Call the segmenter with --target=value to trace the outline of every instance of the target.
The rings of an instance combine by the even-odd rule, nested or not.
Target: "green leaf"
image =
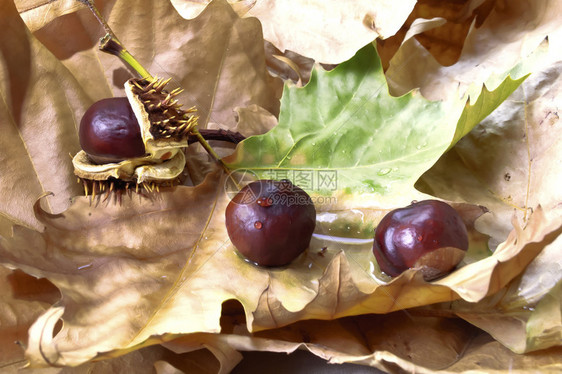
[[[460,139],[466,135],[479,123],[490,114],[515,91],[515,89],[530,75],[528,74],[518,79],[514,80],[509,77],[506,78],[500,87],[495,90],[490,91],[486,86],[484,86],[476,102],[472,105],[467,101],[465,109],[462,113],[458,121],[457,127],[451,143],[450,148],[456,144]]]
[[[250,169],[262,178],[291,179],[305,189],[325,194],[341,191],[351,194],[373,193],[382,197],[395,198],[406,195],[409,199],[416,198],[414,183],[450,146],[471,129],[504,100],[524,79],[513,80],[508,77],[493,92],[484,88],[474,105],[470,105],[468,97],[459,100],[443,101],[428,101],[415,90],[401,97],[390,96],[376,48],[369,44],[358,52],[353,58],[328,72],[316,67],[309,83],[303,88],[286,86],[282,98],[279,125],[266,134],[249,138],[239,146],[236,153],[225,160],[231,169]],[[337,185],[325,183],[326,173],[337,174]]]
[[[472,84],[468,89],[467,94],[470,98],[458,122],[457,128],[451,144],[449,148],[456,144],[459,140],[470,132],[474,127],[488,116],[516,90],[529,76],[531,71],[536,71],[536,67],[544,60],[548,52],[548,43],[544,42],[529,56],[520,62],[506,73],[493,75],[487,79],[484,86],[478,83]],[[511,77],[519,77],[514,79]]]

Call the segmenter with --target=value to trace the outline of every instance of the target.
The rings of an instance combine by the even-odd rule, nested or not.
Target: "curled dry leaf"
[[[460,56],[468,33],[471,27],[480,27],[488,15],[494,5],[495,0],[443,1],[439,2],[428,0],[419,0],[401,29],[393,36],[384,40],[377,40],[378,48],[383,60],[383,66],[387,69],[389,65],[389,61],[397,51],[401,44],[414,37],[419,45],[427,50],[435,60],[445,67],[454,64]]]
[[[166,343],[167,347],[177,352],[190,351],[198,341],[204,341],[208,348],[226,346],[241,351],[263,351],[290,353],[298,349],[305,349],[333,364],[348,363],[372,366],[386,372],[445,373],[461,373],[472,372],[503,373],[513,371],[524,373],[540,372],[556,372],[562,369],[561,348],[557,347],[527,355],[517,355],[495,341],[487,334],[460,319],[426,316],[417,311],[404,311],[381,315],[365,315],[328,321],[311,320],[298,322],[285,327],[249,334],[245,328],[243,316],[233,313],[223,317],[223,334],[198,334],[182,337]],[[222,356],[225,361],[230,356]],[[232,357],[238,352],[231,352]]]
[[[470,26],[466,38],[460,38],[451,44],[463,47],[459,59],[446,58],[447,62],[456,62],[449,66],[443,66],[431,53],[437,53],[434,48],[430,53],[415,37],[405,40],[390,61],[390,65],[386,73],[392,95],[401,95],[419,87],[424,96],[433,100],[443,99],[465,93],[471,82],[484,82],[495,73],[503,72],[534,51],[548,35],[556,36],[561,28],[557,17],[561,6],[558,2],[536,3],[530,4],[526,1],[513,1],[508,4],[487,1],[480,10],[484,13]],[[468,14],[464,8],[457,19],[466,19],[470,20],[479,15],[478,10],[467,8]],[[447,32],[442,34],[445,39],[445,45],[449,47],[449,42],[459,35],[453,32]],[[488,5],[494,5],[491,10],[485,9]],[[444,9],[451,9],[448,2]],[[486,16],[482,23],[482,16]],[[446,47],[443,51],[450,51]]]
[[[60,298],[60,293],[51,283],[44,279],[39,280],[24,273],[20,270],[10,270],[0,265],[0,343],[2,347],[0,351],[0,366],[3,371],[24,366],[26,362],[24,358],[24,348],[27,343],[28,330],[32,323],[54,303]]]
[[[177,354],[159,345],[155,345],[136,350],[110,360],[87,362],[76,367],[44,368],[22,367],[23,365],[8,367],[2,367],[2,373],[9,374],[99,374],[133,372],[137,374],[155,374],[206,373],[218,373],[221,367],[227,367],[227,360],[200,346],[194,347],[195,351]],[[232,368],[241,358],[236,359],[240,354],[234,351],[230,358]],[[214,350],[214,346],[209,348]]]
[[[398,31],[414,7],[415,1],[402,1],[398,3],[385,0],[375,2],[367,0],[355,1],[352,7],[340,1],[313,1],[301,2],[293,0],[277,0],[273,1],[253,0],[250,7],[250,2],[233,2],[237,4],[244,4],[240,9],[247,12],[244,16],[258,18],[262,25],[265,40],[270,42],[283,52],[289,50],[313,59],[319,63],[336,64],[348,60],[363,46],[379,37],[384,39],[393,35]],[[196,3],[186,0],[171,0],[178,11],[186,18],[193,17],[201,7],[200,1]]]
[[[0,5],[0,28],[5,31],[0,44],[0,90],[3,100],[0,101],[0,120],[3,130],[3,135],[0,140],[0,187],[3,196],[0,202],[0,213],[19,223],[39,230],[40,225],[33,215],[31,208],[36,198],[45,190],[57,191],[57,195],[48,201],[49,209],[62,210],[68,206],[68,198],[79,193],[80,189],[75,180],[69,154],[79,151],[76,123],[79,114],[86,109],[84,102],[89,101],[85,91],[59,61],[46,50],[36,39],[31,36],[12,2],[4,0]]]
[[[282,52],[269,42],[265,41],[266,59],[269,71],[275,76],[278,76],[285,80],[290,79],[298,85],[304,85],[309,81],[312,68],[313,68],[314,60],[291,51]]]
[[[561,301],[561,293],[562,278],[560,274],[562,267],[562,257],[559,250],[562,240],[559,230],[557,239],[545,246],[540,253],[526,268],[524,272],[495,294],[489,296],[477,303],[469,303],[462,301],[432,306],[431,310],[446,311],[451,312],[457,315],[492,335],[495,339],[516,353],[523,353],[540,350],[559,345],[562,338]],[[508,241],[514,241],[513,236]]]

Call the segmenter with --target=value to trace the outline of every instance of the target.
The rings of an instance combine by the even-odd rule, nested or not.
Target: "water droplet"
[[[90,267],[94,264],[93,263],[89,263],[89,264],[84,265],[77,268],[79,270],[85,269]]]
[[[255,202],[262,207],[268,207],[272,205],[273,203],[272,199],[268,197],[269,198],[261,197]]]
[[[423,236],[422,235],[418,235],[417,238],[417,240],[421,242],[423,240]]]
[[[428,144],[424,142],[423,144],[420,144],[416,146],[416,150],[417,149],[419,150],[426,147],[427,145]]]
[[[255,228],[259,230],[262,229],[263,225],[261,221],[255,221],[254,226]]]
[[[380,176],[387,175],[389,172],[390,174],[391,169],[389,168],[384,168],[382,169],[381,169],[376,173]]]

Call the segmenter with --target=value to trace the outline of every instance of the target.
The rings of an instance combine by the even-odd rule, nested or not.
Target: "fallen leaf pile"
[[[8,0],[0,2],[0,95],[0,162],[0,368],[9,372],[67,373],[132,371],[228,373],[242,360],[241,351],[291,352],[303,348],[330,362],[369,365],[387,372],[489,372],[562,370],[562,257],[561,128],[558,115],[561,104],[562,28],[556,22],[560,3],[473,1],[419,2],[360,1],[352,6],[336,1],[244,0],[96,1],[101,13],[129,51],[155,76],[172,78],[170,85],[186,89],[178,98],[187,106],[197,106],[200,128],[236,130],[248,138],[236,147],[217,141],[210,142],[230,169],[263,178],[290,179],[310,193],[317,208],[317,228],[307,251],[286,267],[269,269],[244,261],[227,237],[224,213],[235,186],[198,145],[188,147],[185,185],[163,188],[157,193],[87,197],[74,177],[71,156],[80,150],[77,131],[81,116],[92,103],[105,97],[124,96],[123,83],[132,75],[117,58],[98,51],[98,40],[105,32],[84,4],[74,1]],[[417,270],[409,270],[392,280],[380,271],[371,250],[373,230],[386,212],[414,201],[434,197],[446,200],[460,213],[468,227],[470,242],[466,258],[452,274],[428,283]]]

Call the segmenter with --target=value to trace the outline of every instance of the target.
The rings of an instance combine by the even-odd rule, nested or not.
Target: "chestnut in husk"
[[[407,269],[412,268],[420,268],[425,280],[431,280],[446,274],[453,270],[464,257],[469,244],[467,229],[462,219],[456,210],[446,203],[438,200],[426,200],[414,203],[409,206],[391,211],[382,219],[375,231],[373,252],[381,270],[392,277],[397,276]]]
[[[75,173],[84,183],[86,196],[89,191],[103,191],[108,184],[110,191],[114,183],[118,182],[122,185],[141,185],[151,191],[159,185],[175,184],[185,167],[185,156],[182,149],[188,146],[188,136],[197,123],[195,108],[184,110],[175,98],[182,90],[176,89],[169,92],[165,88],[170,79],[131,79],[124,84],[126,98],[111,98],[98,101],[87,110],[81,121],[79,132],[79,138],[82,149],[73,158]]]

